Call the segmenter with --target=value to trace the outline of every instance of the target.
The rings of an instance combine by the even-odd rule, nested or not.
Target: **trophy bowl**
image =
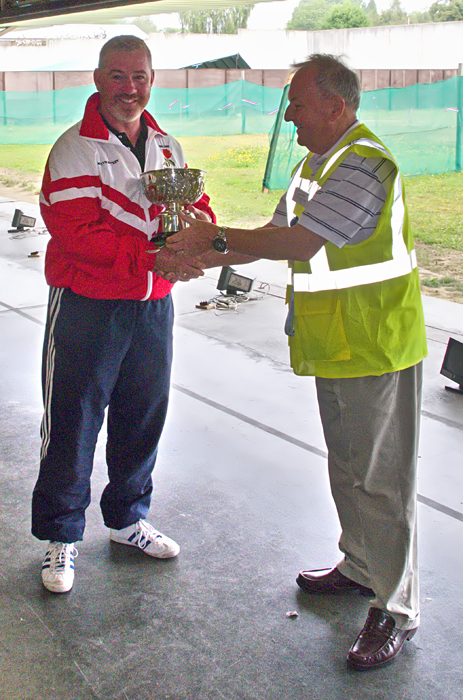
[[[159,206],[166,207],[160,215],[164,229],[152,240],[157,244],[163,245],[167,237],[181,230],[182,226],[178,214],[184,206],[197,202],[204,193],[204,185],[205,171],[197,169],[183,168],[166,168],[157,170],[145,171],[141,176],[144,192],[149,201]]]

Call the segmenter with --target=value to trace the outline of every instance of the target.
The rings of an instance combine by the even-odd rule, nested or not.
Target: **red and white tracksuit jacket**
[[[150,203],[144,194],[140,178],[141,168],[136,156],[106,127],[98,111],[99,97],[98,92],[89,98],[82,121],[73,126],[60,137],[51,150],[45,170],[40,199],[41,214],[51,236],[47,249],[45,264],[46,281],[50,286],[69,288],[78,294],[97,299],[118,299],[149,300],[162,298],[170,292],[172,285],[152,272],[155,256],[146,252],[155,247],[150,241],[158,230],[160,207]],[[144,111],[147,127],[145,171],[163,168],[166,158],[163,150],[170,151],[175,167],[186,167],[182,148],[174,138],[161,130],[151,115]],[[206,194],[195,206],[206,211],[215,219]]]

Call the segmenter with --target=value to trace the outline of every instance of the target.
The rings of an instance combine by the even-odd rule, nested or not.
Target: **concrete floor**
[[[299,570],[336,564],[339,526],[328,488],[324,445],[312,380],[295,377],[289,369],[283,332],[285,265],[261,261],[246,269],[271,288],[262,300],[241,306],[238,313],[197,310],[195,304],[215,295],[218,272],[176,287],[176,351],[170,412],[155,473],[156,488],[150,521],[179,542],[183,550],[175,561],[155,561],[134,550],[110,543],[99,513],[98,500],[105,482],[104,434],[98,445],[85,541],[79,544],[74,589],[67,595],[50,595],[40,584],[40,566],[45,546],[30,535],[30,495],[37,474],[41,411],[40,356],[47,295],[42,263],[48,235],[27,234],[19,238],[7,233],[15,207],[36,217],[36,206],[0,197],[0,596],[0,700],[260,700],[457,700],[463,698],[463,634],[462,630],[463,550],[463,396],[444,391],[448,381],[439,373],[449,335],[463,341],[463,306],[428,298],[424,298],[429,344],[425,373],[419,488],[422,627],[393,666],[362,675],[346,668],[345,654],[364,621],[369,602],[361,597],[311,598],[300,594],[294,580]],[[31,251],[42,252],[41,258],[28,258]],[[286,617],[288,611],[298,611],[298,617]]]

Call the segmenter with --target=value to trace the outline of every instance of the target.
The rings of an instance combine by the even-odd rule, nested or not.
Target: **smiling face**
[[[150,65],[146,52],[142,50],[131,51],[121,50],[112,50],[106,55],[103,65],[94,71],[94,80],[101,98],[100,112],[112,127],[120,132],[139,126],[140,117],[149,100],[151,89],[154,79],[154,73]]]
[[[315,81],[319,68],[314,65],[309,65],[298,70],[292,79],[288,95],[289,103],[285,113],[285,120],[293,122],[297,130],[297,140],[299,144],[306,147],[309,151],[319,154],[323,154],[335,144],[345,130],[345,104],[343,99],[337,96],[324,97]]]

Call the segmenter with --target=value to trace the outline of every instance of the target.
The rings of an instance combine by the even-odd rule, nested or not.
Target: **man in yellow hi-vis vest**
[[[286,325],[294,373],[315,376],[318,401],[327,446],[330,482],[342,529],[339,545],[344,557],[333,570],[301,571],[296,582],[307,594],[334,594],[357,592],[372,598],[365,626],[348,652],[348,663],[357,670],[377,668],[393,661],[419,626],[419,603],[416,519],[416,473],[422,382],[422,361],[426,354],[426,338],[415,252],[410,228],[401,175],[392,155],[376,136],[356,120],[361,92],[357,75],[334,56],[318,54],[295,66],[285,118],[296,125],[298,142],[310,151],[294,172],[287,194],[282,198],[269,225],[253,230],[231,229],[183,216],[192,227],[170,238],[167,245],[182,255],[209,255],[212,248],[231,257],[241,252],[257,257],[291,261],[288,294],[289,313]]]

